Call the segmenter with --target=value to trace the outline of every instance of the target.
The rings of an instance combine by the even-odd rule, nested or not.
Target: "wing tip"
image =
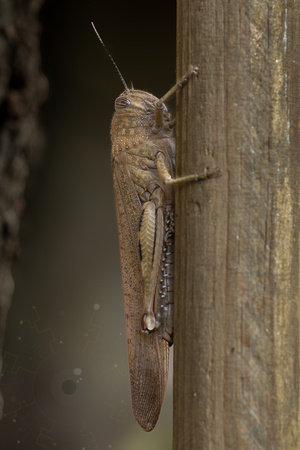
[[[132,407],[135,420],[145,432],[149,432],[153,430],[159,418],[160,413],[164,398],[168,379],[169,359],[169,345],[164,339],[161,346],[161,339],[154,346],[144,347],[144,357],[142,364],[131,364],[139,358],[129,358],[131,386]],[[149,339],[151,336],[151,344],[154,336],[149,334]]]
[[[133,414],[136,421],[139,425],[144,431],[149,432],[153,430],[159,418],[164,397],[166,384],[163,385],[154,383],[149,379],[147,385],[144,385],[142,389],[134,392],[132,396],[132,402]],[[161,382],[166,380],[160,380]]]
[[[142,417],[134,412],[134,416],[136,421],[141,428],[146,432],[148,432],[152,431],[155,427],[157,423],[160,414],[160,410],[156,413],[155,417],[153,414],[151,418],[143,416],[144,417]]]

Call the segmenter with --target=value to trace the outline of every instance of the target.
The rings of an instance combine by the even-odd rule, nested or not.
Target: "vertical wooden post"
[[[219,167],[223,173],[222,177],[177,188],[176,196],[176,251],[175,272],[176,276],[174,392],[174,450],[300,448],[299,423],[299,308],[300,301],[299,256],[300,142],[299,138],[300,100],[300,1],[276,0],[214,0],[178,0],[177,55],[177,73],[178,79],[191,64],[199,66],[199,76],[180,92],[177,99],[177,175],[201,172],[207,167]]]

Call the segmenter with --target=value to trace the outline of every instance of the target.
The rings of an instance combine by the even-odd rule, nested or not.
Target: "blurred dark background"
[[[38,119],[44,134],[44,143],[34,157],[26,192],[26,211],[22,219],[21,238],[22,254],[14,266],[15,292],[8,316],[4,346],[4,375],[1,383],[4,400],[4,417],[0,423],[1,449],[26,449],[43,448],[65,450],[111,449],[122,450],[171,450],[171,385],[168,390],[158,425],[152,433],[146,435],[132,418],[119,253],[110,161],[110,125],[115,99],[123,89],[120,79],[91,27],[92,20],[128,84],[148,91],[159,97],[165,93],[175,81],[175,53],[176,3],[172,1],[131,2],[90,0],[72,2],[68,0],[48,0],[40,11],[42,69],[48,80],[49,92]]]

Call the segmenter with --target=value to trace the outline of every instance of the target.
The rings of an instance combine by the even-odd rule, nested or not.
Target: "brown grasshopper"
[[[147,92],[128,88],[120,72],[110,54],[108,53],[116,68],[126,89],[115,101],[115,111],[111,127],[113,180],[119,237],[126,321],[128,350],[133,412],[136,420],[145,431],[151,431],[155,426],[159,416],[167,384],[169,363],[169,347],[173,342],[173,291],[174,219],[174,184],[203,180],[219,175],[220,171],[216,168],[201,175],[191,175],[175,179],[175,141],[173,135],[174,123],[164,103],[193,76],[197,74],[198,69],[194,67],[160,99]],[[92,23],[101,44],[106,48]]]

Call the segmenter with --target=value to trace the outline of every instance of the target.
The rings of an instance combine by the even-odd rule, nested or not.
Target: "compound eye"
[[[130,105],[131,101],[130,99],[124,96],[119,96],[115,101],[115,107],[120,109],[125,108],[129,105]]]

